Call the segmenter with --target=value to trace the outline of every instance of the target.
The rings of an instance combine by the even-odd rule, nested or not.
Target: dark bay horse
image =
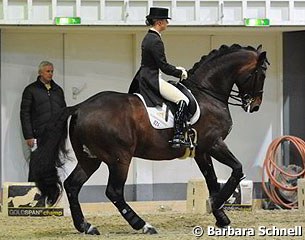
[[[173,129],[157,130],[152,127],[149,121],[147,112],[141,100],[135,95],[108,91],[99,93],[80,104],[63,109],[62,113],[50,121],[37,150],[33,152],[33,165],[36,185],[51,205],[56,202],[62,190],[62,185],[57,173],[57,167],[64,165],[64,160],[60,154],[64,153],[67,134],[66,130],[69,116],[71,116],[69,131],[72,146],[78,161],[77,165],[64,182],[64,187],[66,191],[75,228],[80,232],[88,234],[99,234],[97,228],[87,222],[82,212],[78,198],[79,193],[83,185],[103,162],[108,165],[109,173],[106,195],[116,207],[132,228],[151,234],[156,233],[156,229],[139,217],[136,213],[126,202],[124,198],[124,188],[132,156],[159,161],[178,158],[184,154],[185,149],[171,149],[169,142],[173,134]],[[224,142],[232,126],[232,121],[228,106],[228,100],[234,84],[238,87],[242,107],[249,112],[258,111],[262,101],[263,89],[268,61],[266,57],[266,52],[262,51],[261,46],[256,49],[252,47],[243,47],[235,44],[229,47],[224,45],[201,58],[189,72],[189,78],[182,83],[190,89],[197,100],[202,114],[193,126],[197,130],[198,138],[195,160],[206,180],[210,195],[210,203],[212,211],[216,219],[216,226],[224,227],[230,224],[230,220],[225,213],[222,207],[224,203],[230,196],[244,176],[241,164],[230,151]],[[228,166],[232,169],[232,173],[225,185],[221,188],[217,181],[211,157]]]

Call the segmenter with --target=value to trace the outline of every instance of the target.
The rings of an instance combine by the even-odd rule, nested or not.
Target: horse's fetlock
[[[126,221],[128,222],[133,229],[138,230],[142,229],[145,224],[145,223],[130,207],[125,201],[121,200],[122,201],[113,201],[114,204],[117,208]]]
[[[232,176],[235,180],[239,182],[243,179],[245,178],[245,176],[243,172],[242,173],[242,169],[235,171],[232,172]]]
[[[85,222],[83,222],[79,224],[74,224],[75,228],[81,233],[84,233],[86,231],[86,227],[87,223]]]
[[[241,180],[243,179],[244,175],[242,168],[242,166],[240,163],[238,166],[234,168],[231,176],[235,178],[235,179],[240,181]]]

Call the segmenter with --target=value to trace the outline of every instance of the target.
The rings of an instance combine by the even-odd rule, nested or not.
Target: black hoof
[[[227,215],[225,213],[223,209],[216,209],[218,210],[213,210],[213,215],[215,216],[216,220],[216,226],[220,228],[224,228],[230,225],[231,222]]]
[[[158,233],[154,227],[149,224],[146,224],[143,228],[143,232],[144,234],[148,234],[152,235],[153,234],[157,234]]]
[[[100,235],[100,233],[97,229],[96,227],[91,227],[93,228],[90,227],[86,233],[86,234],[93,235]]]
[[[85,221],[80,225],[78,226],[75,225],[76,228],[79,232],[84,233],[90,235],[100,235],[100,232],[97,230],[98,229],[89,223]]]
[[[92,235],[100,235],[100,233],[97,229],[97,228],[93,226],[89,223],[86,223],[85,232],[84,230],[85,234]]]
[[[149,228],[148,230],[143,233],[147,234],[151,234],[150,235],[154,234],[158,234],[158,232],[154,229],[156,228]]]
[[[62,192],[60,187],[58,185],[57,188],[55,188],[54,192],[46,197],[46,204],[48,207],[52,207],[57,205],[57,204],[61,198],[62,196]]]

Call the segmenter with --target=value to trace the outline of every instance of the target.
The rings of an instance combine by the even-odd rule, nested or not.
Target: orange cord
[[[304,178],[305,174],[305,142],[301,139],[297,137],[291,136],[285,135],[287,136],[280,137],[276,139],[272,142],[268,148],[264,162],[263,167],[262,181],[262,185],[264,190],[268,196],[274,203],[278,205],[283,206],[289,209],[296,208],[297,206],[297,201],[290,203],[286,203],[277,195],[276,189],[279,189],[289,191],[297,191],[297,186],[293,187],[289,187],[279,182],[276,178],[279,171],[283,175],[287,176],[291,178]],[[294,144],[300,155],[302,159],[303,169],[300,173],[296,174],[290,174],[286,172],[277,165],[276,157],[277,149],[281,143],[286,142],[284,141],[289,141]],[[270,185],[268,188],[265,181],[265,171],[269,179]]]

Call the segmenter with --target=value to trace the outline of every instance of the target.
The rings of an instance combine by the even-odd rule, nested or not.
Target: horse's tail
[[[45,130],[38,144],[38,148],[32,152],[31,157],[31,164],[34,178],[36,185],[41,192],[42,196],[46,197],[49,205],[54,205],[59,197],[62,191],[62,185],[59,175],[58,177],[57,167],[63,167],[68,152],[66,148],[66,144],[68,119],[79,107],[79,104],[74,106],[65,108],[57,114],[53,116],[47,125]]]

